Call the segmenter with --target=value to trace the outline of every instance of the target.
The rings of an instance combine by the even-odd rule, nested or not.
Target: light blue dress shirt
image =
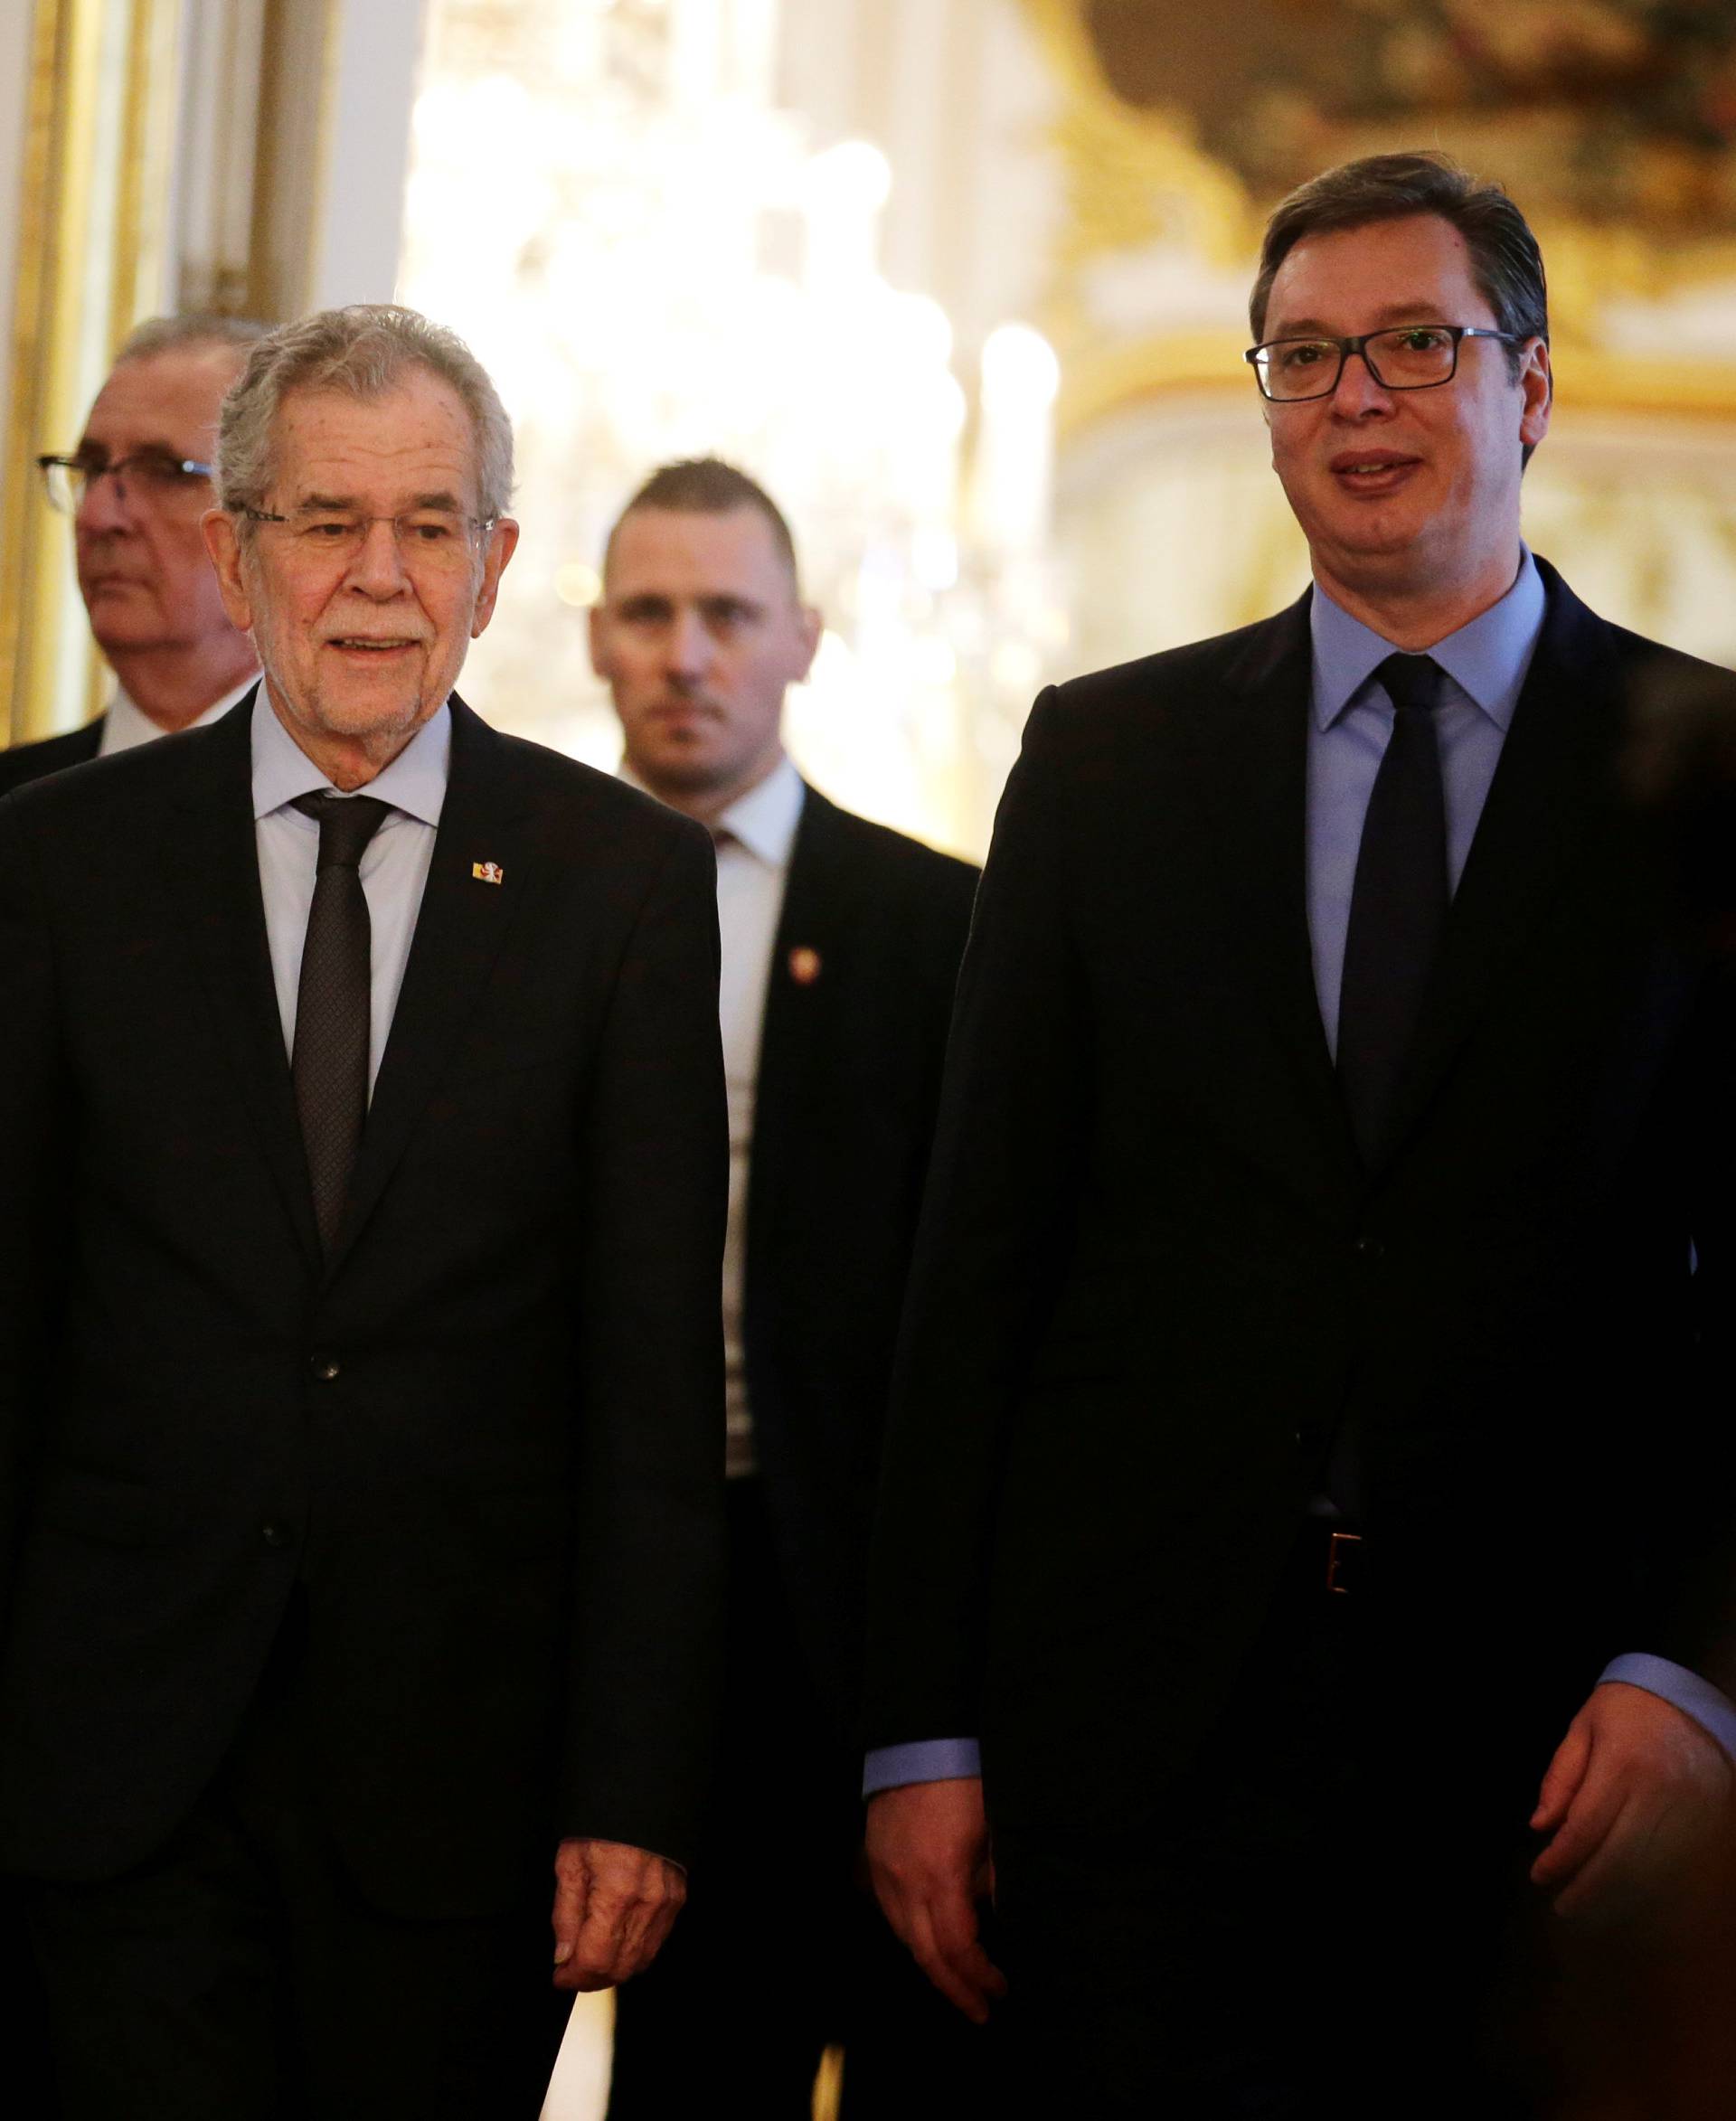
[[[380,1067],[409,956],[447,788],[451,723],[449,706],[444,703],[388,766],[359,793],[392,806],[365,848],[358,869],[371,924],[370,1095]],[[316,881],[319,835],[318,823],[292,806],[297,797],[334,787],[278,721],[262,683],[251,714],[252,787],[257,849],[269,947],[287,1055],[292,1058],[301,959]]]
[[[1396,647],[1341,608],[1316,587],[1311,600],[1312,676],[1307,766],[1307,897],[1315,980],[1324,1029],[1335,1058],[1343,966],[1355,869],[1368,803],[1394,721],[1392,703],[1373,674]],[[1498,603],[1428,651],[1448,677],[1436,714],[1445,801],[1450,885],[1457,890],[1543,623],[1546,596],[1532,555],[1524,549],[1512,589]],[[1599,1676],[1657,1693],[1694,1720],[1736,1758],[1736,1705],[1700,1675],[1661,1657],[1635,1651],[1617,1656]],[[961,1738],[920,1741],[877,1749],[866,1757],[863,1795],[909,1783],[974,1776],[981,1771],[977,1741]]]

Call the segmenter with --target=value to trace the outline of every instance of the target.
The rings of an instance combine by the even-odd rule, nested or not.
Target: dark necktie
[[[1361,841],[1348,925],[1340,1003],[1336,1070],[1363,1163],[1373,1165],[1386,1145],[1396,1089],[1416,1034],[1449,904],[1445,806],[1435,720],[1444,674],[1428,655],[1394,654],[1374,674],[1394,703],[1395,724],[1371,795]]]
[[[294,1092],[322,1247],[328,1256],[335,1244],[358,1149],[367,1105],[371,1009],[371,922],[358,867],[363,851],[391,806],[376,799],[321,791],[297,798],[294,806],[317,821],[320,834],[316,876],[301,960],[292,1061]]]

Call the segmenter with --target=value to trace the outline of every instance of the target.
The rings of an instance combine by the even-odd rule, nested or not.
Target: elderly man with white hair
[[[0,1266],[0,1862],[23,1880],[71,2116],[533,2116],[559,2031],[548,1984],[567,1989],[605,1986],[650,1961],[681,1903],[709,1741],[722,1526],[720,1273],[726,1174],[712,850],[703,830],[610,779],[487,728],[452,691],[513,551],[510,428],[487,376],[457,338],[407,310],[364,306],[311,316],[259,342],[225,403],[208,541],[228,615],[259,648],[261,686],[220,724],[28,787],[0,804],[0,1155],[12,1201]]]

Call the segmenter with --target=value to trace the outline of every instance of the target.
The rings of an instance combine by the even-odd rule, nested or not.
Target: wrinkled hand
[[[993,1891],[993,1874],[981,1780],[969,1777],[910,1785],[877,1793],[867,1807],[866,1849],[871,1878],[883,1913],[932,1984],[974,2022],[986,2023],[991,2003],[1005,1994],[1005,1979],[989,1960],[979,1941],[976,1901]]]
[[[554,1985],[561,1989],[590,1992],[615,1985],[648,1967],[666,1937],[686,1895],[685,1875],[678,1865],[654,1853],[609,1840],[570,1839],[561,1842],[554,1862],[556,1883],[552,1918],[554,1939]]]
[[[1558,1914],[1598,1919],[1618,1918],[1678,1896],[1731,1833],[1736,1774],[1722,1749],[1688,1716],[1654,1693],[1619,1682],[1599,1684],[1572,1722],[1545,1775],[1531,1826],[1551,1838],[1531,1870],[1532,1881],[1550,1893]]]

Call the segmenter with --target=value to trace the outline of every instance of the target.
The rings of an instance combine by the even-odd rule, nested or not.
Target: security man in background
[[[790,530],[766,492],[733,467],[710,458],[665,466],[630,501],[610,538],[590,648],[623,724],[626,776],[712,829],[716,844],[731,1176],[724,1277],[731,1576],[724,1749],[685,1919],[661,1964],[619,1995],[611,2121],[703,2110],[723,2057],[733,2099],[758,2117],[806,2116],[822,2050],[842,2041],[848,2116],[969,2112],[980,2038],[921,1990],[857,1881],[861,1817],[852,1752],[869,1522],[892,1352],[933,1124],[953,988],[975,891],[971,867],[839,808],[804,782],[782,747],[785,690],[806,678],[821,636],[820,614],[802,600]]]

